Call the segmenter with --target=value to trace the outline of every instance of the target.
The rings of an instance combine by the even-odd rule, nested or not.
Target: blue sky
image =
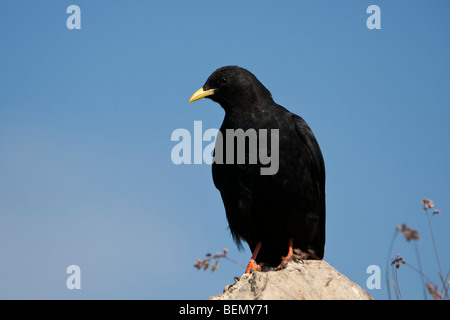
[[[233,64],[248,68],[264,83],[278,103],[301,116],[311,125],[324,155],[327,173],[327,236],[325,260],[365,289],[369,265],[379,265],[382,273],[381,289],[368,290],[376,299],[386,299],[385,266],[395,227],[404,223],[419,231],[422,241],[417,243],[424,271],[436,284],[438,271],[421,198],[430,197],[443,212],[431,219],[443,273],[449,271],[450,153],[450,33],[448,1],[354,1],[180,1],[77,1],[1,1],[0,13],[0,299],[204,299],[217,294],[245,270],[242,266],[223,260],[215,273],[197,271],[192,264],[207,253],[229,248],[229,256],[245,265],[251,256],[249,249],[239,252],[232,241],[219,192],[213,186],[210,165],[176,165],[171,162],[172,132],[180,127],[193,131],[194,121],[201,120],[204,129],[220,127],[224,114],[220,106],[207,99],[188,105],[188,99],[217,67]],[[403,266],[399,271],[399,284],[404,299],[422,299],[423,293],[419,275]],[[417,267],[414,245],[397,236],[393,251]],[[81,290],[66,289],[66,267],[74,264],[81,267]],[[381,31],[366,28],[367,7],[373,3],[381,7]],[[73,3],[81,7],[81,30],[66,29],[67,7]]]

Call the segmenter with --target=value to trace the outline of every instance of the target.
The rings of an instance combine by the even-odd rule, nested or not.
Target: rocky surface
[[[372,300],[373,298],[364,290],[358,285],[340,273],[326,262],[322,260],[302,260],[304,261],[290,262],[283,270],[262,272],[258,271],[243,276],[235,284],[227,286],[222,294],[209,298],[212,300]]]

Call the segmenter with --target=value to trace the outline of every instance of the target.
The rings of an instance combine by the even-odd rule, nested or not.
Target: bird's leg
[[[287,256],[286,255],[280,264],[277,269],[281,269],[286,263],[292,259],[293,255],[293,238],[289,238],[289,248]]]
[[[247,268],[245,272],[245,274],[248,274],[252,272],[253,271],[260,270],[261,268],[261,266],[256,264],[255,260],[261,247],[261,241],[258,241],[256,245],[251,258],[247,266]]]

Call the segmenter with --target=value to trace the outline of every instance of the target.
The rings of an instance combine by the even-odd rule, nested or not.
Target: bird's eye
[[[227,79],[226,77],[221,77],[220,80],[221,85],[222,84],[226,84],[228,80]]]

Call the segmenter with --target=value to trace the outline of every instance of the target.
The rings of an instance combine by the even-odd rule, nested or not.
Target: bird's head
[[[257,103],[261,99],[272,99],[271,94],[257,78],[252,73],[245,69],[235,66],[226,66],[218,69],[211,74],[201,89],[195,92],[190,99],[189,103],[206,97],[218,103],[226,110],[234,109],[243,107],[247,108]]]

